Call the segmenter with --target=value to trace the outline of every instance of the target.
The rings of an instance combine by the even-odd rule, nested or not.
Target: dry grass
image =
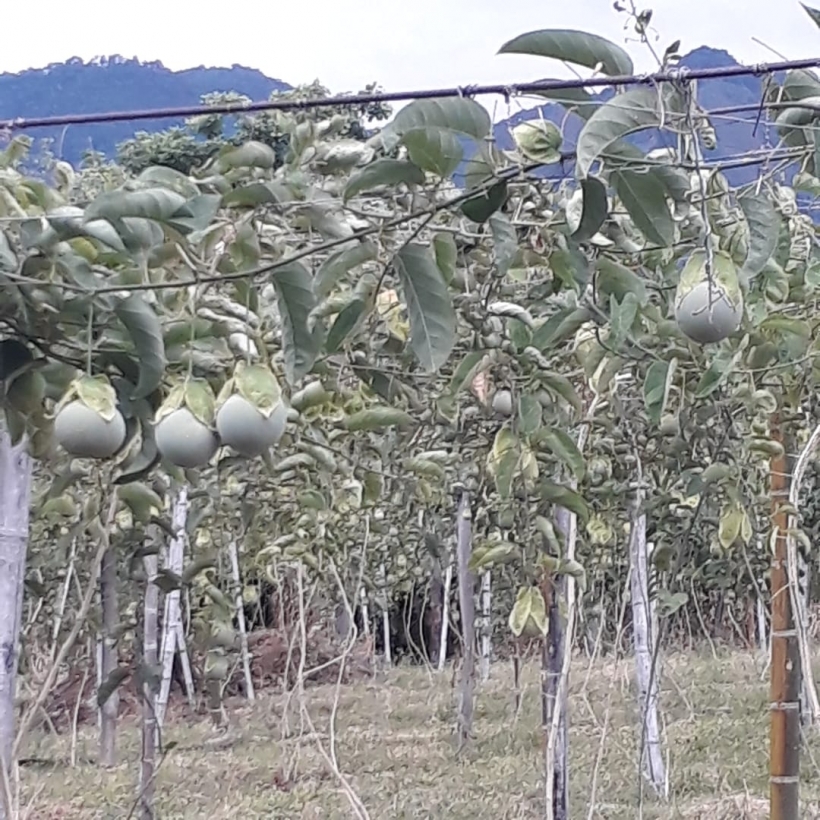
[[[526,669],[523,710],[515,720],[508,667],[497,665],[490,683],[478,689],[474,740],[461,761],[455,758],[452,742],[453,708],[450,674],[438,677],[419,669],[396,669],[386,679],[348,686],[341,691],[337,723],[338,764],[373,818],[442,818],[464,820],[543,817],[542,746],[536,667]],[[168,725],[165,740],[177,743],[162,766],[157,788],[159,816],[164,819],[349,818],[355,815],[317,748],[317,739],[327,746],[334,687],[308,688],[305,698],[317,734],[310,734],[292,701],[289,736],[283,737],[282,697],[265,696],[254,707],[234,706],[229,736],[217,744],[207,722]],[[666,660],[662,701],[670,760],[672,803],[661,807],[645,793],[643,818],[734,820],[766,818],[768,709],[761,661],[748,654],[727,653],[716,661],[705,655],[676,655]],[[570,725],[572,817],[617,820],[638,818],[638,795],[636,714],[629,662],[596,664],[590,671],[581,661],[573,669]],[[68,741],[34,737],[26,754],[53,758],[55,765],[23,768],[21,804],[32,803],[30,817],[45,820],[113,820],[126,818],[134,798],[138,733],[133,723],[124,723],[121,734],[122,766],[107,773],[94,767],[95,729],[89,726],[79,737],[79,765],[68,767]],[[811,739],[803,756],[803,818],[820,816],[820,741]],[[591,783],[597,767],[595,807],[590,811]]]

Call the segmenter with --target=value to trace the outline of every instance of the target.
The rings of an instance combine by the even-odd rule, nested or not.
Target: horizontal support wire
[[[784,71],[820,67],[820,57],[798,60],[763,63],[752,66],[741,65],[696,69],[682,68],[640,75],[622,75],[581,79],[547,79],[524,83],[459,86],[447,88],[397,92],[350,94],[300,100],[284,99],[210,106],[202,105],[101,113],[75,114],[0,120],[0,130],[21,131],[38,128],[184,117],[213,114],[236,114],[280,110],[303,110],[334,106],[350,106],[397,102],[410,102],[414,100],[500,95],[509,100],[512,96],[552,91],[597,88],[612,86],[649,85],[660,83],[748,76],[762,76]]]

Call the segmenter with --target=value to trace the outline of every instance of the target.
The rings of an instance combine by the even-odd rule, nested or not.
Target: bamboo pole
[[[771,716],[770,735],[770,820],[799,820],[799,776],[800,730],[799,702],[800,688],[800,663],[787,568],[788,512],[783,508],[789,497],[788,461],[785,452],[771,458],[770,483],[773,512],[773,554],[771,568],[771,593],[772,605],[770,703]],[[772,438],[783,444],[779,420],[775,416],[772,426]]]

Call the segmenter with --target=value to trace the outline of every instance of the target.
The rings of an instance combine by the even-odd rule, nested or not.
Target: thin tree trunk
[[[649,596],[649,572],[646,533],[646,516],[640,509],[642,502],[642,494],[638,492],[633,504],[629,545],[631,569],[631,601],[636,674],[641,722],[640,740],[641,769],[657,796],[666,797],[667,785],[658,713],[659,690],[658,681],[659,663],[653,663],[657,631],[654,627],[654,605]]]
[[[442,672],[446,664],[447,648],[449,637],[450,601],[450,596],[452,583],[453,569],[451,560],[447,566],[444,577],[442,610],[441,631],[439,642],[439,653],[437,661],[437,671]]]
[[[774,544],[770,576],[772,617],[771,626],[770,730],[770,820],[799,820],[799,780],[800,734],[799,702],[801,683],[800,655],[794,622],[787,564],[788,553],[787,536],[789,514],[782,509],[789,496],[789,464],[786,454],[772,457],[770,473],[771,499],[773,508]],[[778,419],[774,417],[771,427],[773,439],[783,441]]]
[[[250,701],[255,701],[255,695],[251,671],[250,655],[248,643],[248,638],[244,614],[242,588],[242,582],[240,572],[236,541],[231,541],[228,548],[233,579],[236,589],[235,597],[240,641],[240,647],[245,683],[246,698]]]
[[[491,614],[492,602],[492,579],[491,572],[488,568],[482,575],[481,590],[481,602],[482,624],[481,644],[480,673],[482,682],[488,682],[490,675],[492,636],[492,618]]]
[[[142,693],[141,758],[139,785],[139,817],[143,820],[154,820],[155,775],[158,728],[156,709],[156,692],[155,677],[158,666],[158,628],[159,588],[152,582],[156,579],[158,563],[157,555],[144,557],[146,580],[144,600],[142,655],[143,676]]]
[[[99,582],[102,616],[102,633],[100,675],[103,686],[118,669],[118,657],[116,631],[119,621],[119,614],[117,590],[117,556],[114,547],[109,546],[103,557]],[[117,764],[117,726],[119,707],[119,696],[117,688],[113,688],[100,709],[99,764],[109,769]]]
[[[475,683],[475,576],[468,568],[472,550],[472,518],[469,493],[464,489],[459,500],[457,516],[457,553],[460,615],[463,642],[457,729],[459,751],[464,747],[472,732],[474,687]]]
[[[0,755],[6,775],[10,773],[15,735],[15,698],[22,616],[22,595],[25,577],[26,556],[29,534],[29,519],[32,467],[24,439],[14,446],[6,431],[0,430],[0,649],[3,661],[0,665]],[[0,817],[4,816],[3,802],[0,800]]]

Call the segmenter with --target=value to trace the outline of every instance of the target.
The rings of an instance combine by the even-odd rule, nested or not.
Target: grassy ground
[[[543,817],[542,747],[536,666],[526,668],[522,711],[515,717],[508,665],[497,665],[491,681],[478,689],[474,740],[460,761],[455,758],[452,739],[453,703],[450,673],[438,678],[420,669],[396,669],[385,677],[341,689],[336,718],[335,749],[338,768],[374,819],[435,818],[463,820]],[[163,763],[157,782],[158,809],[161,820],[288,818],[332,820],[356,816],[320,748],[329,752],[334,686],[307,689],[304,701],[309,718],[301,715],[297,697],[290,703],[289,736],[283,730],[283,697],[263,696],[255,706],[232,705],[228,736],[217,737],[206,722],[168,724],[164,739],[177,744]],[[716,660],[710,655],[675,655],[665,662],[662,704],[668,742],[671,803],[661,807],[645,795],[643,817],[727,820],[767,817],[767,691],[761,661],[748,654],[725,654]],[[634,698],[629,663],[598,663],[590,669],[580,661],[573,670],[571,693],[571,789],[573,818],[633,820],[639,816]],[[121,820],[128,817],[136,789],[138,729],[132,721],[123,721],[120,741],[123,764],[108,773],[94,767],[95,726],[82,730],[76,744],[77,766],[69,767],[69,739],[33,738],[24,754],[53,758],[54,765],[22,768],[19,800],[37,820]],[[820,739],[811,739],[803,756],[803,818],[820,817]]]

